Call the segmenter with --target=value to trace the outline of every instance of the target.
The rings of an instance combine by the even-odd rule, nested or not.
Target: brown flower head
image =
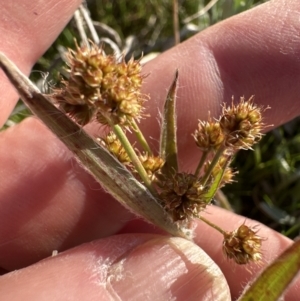
[[[209,120],[208,122],[199,121],[198,126],[198,128],[193,135],[194,138],[197,146],[203,151],[208,151],[212,149],[216,149],[223,141],[224,140],[224,136],[220,126],[219,122]]]
[[[236,263],[241,264],[246,264],[250,262],[259,262],[262,257],[261,250],[261,246],[263,238],[257,235],[255,231],[244,224],[234,231],[229,232],[224,235],[223,247],[223,251],[227,258],[233,259]]]
[[[164,160],[161,158],[157,156],[150,155],[147,153],[142,153],[144,154],[139,154],[139,159],[141,162],[149,177],[152,181],[156,180],[156,173],[162,168],[164,164]]]
[[[261,111],[262,109],[253,104],[253,97],[246,101],[242,96],[240,102],[234,106],[233,101],[231,107],[225,107],[225,104],[223,107],[222,115],[220,119],[220,125],[222,129],[225,136],[225,145],[234,149],[250,149],[252,145],[260,140],[262,136],[261,132],[263,128],[262,117]]]
[[[171,178],[168,177],[164,180],[160,179],[160,183],[158,184],[161,189],[160,197],[163,202],[164,207],[171,215],[174,221],[183,220],[193,217],[199,216],[199,213],[204,210],[208,203],[203,197],[205,189],[200,182],[194,175],[185,173],[177,173]]]
[[[99,139],[103,146],[105,146],[112,155],[117,158],[120,162],[125,164],[129,164],[131,161],[124,148],[119,140],[113,132],[111,132],[107,134],[106,137],[102,138]]]
[[[125,60],[118,61],[116,57],[112,55],[105,55],[102,49],[93,43],[90,47],[77,47],[76,51],[70,50],[67,56],[69,79],[62,81],[62,89],[56,89],[53,95],[54,99],[59,103],[61,108],[67,113],[74,117],[77,122],[83,125],[89,122],[95,114],[98,122],[106,124],[109,123],[125,125],[129,125],[132,118],[139,119],[143,110],[143,104],[146,98],[140,91],[143,78],[141,74],[141,66],[139,62],[132,59],[126,64]]]

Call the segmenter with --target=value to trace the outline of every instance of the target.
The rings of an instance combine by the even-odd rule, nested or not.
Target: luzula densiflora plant
[[[264,126],[262,122],[262,108],[255,105],[252,98],[246,100],[242,97],[236,105],[233,99],[230,106],[223,105],[221,116],[217,120],[209,117],[208,121],[199,121],[198,127],[190,138],[195,140],[195,145],[202,154],[194,174],[178,170],[177,157],[175,106],[178,71],[169,91],[164,108],[161,133],[159,154],[152,151],[138,125],[143,119],[148,117],[145,107],[145,103],[152,100],[140,91],[144,78],[140,61],[132,59],[126,62],[124,58],[105,54],[102,48],[92,44],[81,47],[77,46],[75,51],[69,50],[67,57],[68,78],[63,80],[60,88],[53,89],[52,97],[61,110],[66,113],[82,126],[95,121],[110,129],[107,135],[97,139],[98,143],[106,147],[108,151],[132,173],[153,195],[165,212],[166,216],[174,223],[185,223],[194,218],[198,218],[223,234],[223,251],[226,256],[239,264],[246,264],[250,262],[258,262],[262,259],[261,250],[262,239],[254,228],[249,227],[244,223],[232,231],[226,231],[200,215],[212,201],[217,190],[226,184],[232,182],[235,172],[229,167],[233,156],[239,149],[251,149],[252,145],[261,139]],[[125,135],[129,132],[136,134],[136,143],[131,144]]]

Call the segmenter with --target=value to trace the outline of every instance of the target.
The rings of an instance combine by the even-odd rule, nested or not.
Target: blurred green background
[[[235,212],[259,221],[294,239],[299,234],[300,228],[300,169],[300,119],[295,119],[289,123],[266,134],[260,143],[254,147],[254,151],[242,151],[238,153],[233,163],[233,167],[240,172],[236,175],[236,182],[224,188],[223,191]],[[131,1],[126,0],[89,0],[86,4],[99,36],[108,36],[122,50],[127,49],[128,57],[132,55],[140,57],[142,53],[146,56],[152,53],[162,52],[174,45],[173,14],[173,0],[165,0]],[[261,4],[267,1],[217,0],[210,1],[178,0],[178,17],[181,40],[185,40],[200,31],[222,20]],[[49,84],[57,82],[63,61],[62,54],[65,48],[74,46],[74,37],[79,38],[76,22],[72,20],[51,47],[34,67],[31,77],[41,88],[45,87],[45,81]],[[20,101],[2,130],[19,122],[30,114]],[[111,51],[108,46],[107,51]]]

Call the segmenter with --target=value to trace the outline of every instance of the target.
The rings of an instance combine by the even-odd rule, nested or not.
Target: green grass
[[[297,185],[300,174],[299,168],[300,154],[300,120],[297,119],[267,134],[259,144],[255,146],[254,151],[242,151],[237,155],[233,165],[239,172],[236,178],[237,182],[224,188],[225,193],[236,211],[241,214],[260,221],[292,238],[298,235],[300,230],[300,185]],[[123,47],[128,36],[135,35],[135,46],[129,54],[139,57],[141,53],[162,52],[173,45],[172,0],[130,1],[92,0],[87,2],[93,20],[100,21],[114,29],[119,34]],[[59,51],[60,47],[74,47],[74,37],[79,38],[74,21],[71,21],[52,46],[38,62],[33,69],[41,72],[34,72],[31,76],[32,81],[41,81],[42,72],[50,73],[45,81],[56,82],[62,65],[62,59]],[[202,16],[189,22],[200,31],[226,18],[249,9],[266,1],[219,0],[212,9]],[[182,21],[192,15],[205,6],[210,1],[179,0],[179,25],[182,30],[187,25]],[[20,102],[3,129],[21,121],[30,113]],[[185,40],[195,33],[191,32],[184,35]]]

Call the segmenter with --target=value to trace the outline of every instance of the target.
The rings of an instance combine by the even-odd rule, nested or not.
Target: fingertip
[[[1,163],[0,186],[1,195],[0,210],[0,265],[7,270],[11,270],[26,266],[46,257],[55,249],[62,251],[88,241],[111,235],[119,231],[132,216],[130,212],[101,188],[100,184],[78,164],[66,147],[39,121],[35,118],[26,118],[28,119],[0,134],[0,141],[2,146],[0,150]]]
[[[178,238],[161,237],[156,235],[130,234],[126,235],[119,235],[86,244],[63,253],[55,257],[44,260],[32,266],[19,271],[11,273],[0,278],[0,282],[2,290],[1,295],[8,300],[19,300],[20,298],[28,300],[41,300],[42,295],[44,300],[52,300],[56,299],[65,300],[64,298],[80,300],[110,300],[114,298],[120,300],[169,300],[173,299],[180,300],[230,300],[229,291],[226,281],[220,270],[214,263],[201,249],[191,242]],[[18,290],[12,289],[17,286]]]
[[[121,260],[112,267],[113,273],[110,280],[111,287],[121,300],[170,300],[174,299],[179,300],[229,300],[229,289],[225,279],[219,269],[209,257],[208,255],[192,242],[179,238],[158,237],[150,240],[131,251],[126,257],[125,261]]]

